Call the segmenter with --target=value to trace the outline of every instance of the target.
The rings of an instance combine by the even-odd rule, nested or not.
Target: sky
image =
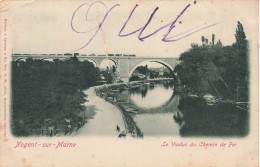
[[[246,35],[249,40],[253,38],[252,28],[256,28],[254,16],[256,18],[257,7],[253,0],[243,1],[208,1],[204,0],[198,1],[195,5],[192,0],[172,1],[156,1],[152,3],[149,1],[103,1],[104,3],[84,1],[63,1],[59,2],[51,1],[26,2],[18,1],[11,3],[9,11],[11,11],[9,26],[12,34],[12,49],[13,53],[39,54],[60,54],[77,52],[83,54],[105,54],[109,53],[116,54],[135,54],[136,56],[151,57],[179,57],[181,53],[190,48],[191,43],[201,43],[201,36],[205,36],[210,42],[212,33],[216,35],[216,40],[220,39],[224,45],[229,45],[235,42],[235,31],[238,20],[243,24]],[[164,42],[162,40],[169,30],[170,25],[150,37],[142,41],[137,38],[140,32],[127,36],[121,37],[118,35],[136,4],[138,5],[121,34],[125,34],[144,27],[153,11],[158,7],[156,12],[150,23],[142,33],[142,37],[146,36],[166,25],[172,22],[180,15],[168,37],[175,36],[173,40],[183,36],[189,32],[195,31],[199,28],[215,24],[217,25],[202,30],[174,42]],[[102,21],[107,11],[116,5],[106,17],[100,29],[97,32],[97,27]],[[190,5],[185,12],[181,15],[181,13],[188,4]],[[92,37],[94,37],[87,46],[83,47]],[[73,31],[71,24],[73,14],[74,12],[73,27]],[[76,31],[85,32],[87,33],[77,33]]]

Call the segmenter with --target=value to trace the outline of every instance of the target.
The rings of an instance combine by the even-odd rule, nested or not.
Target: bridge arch
[[[146,60],[139,63],[133,68],[132,68],[130,72],[129,71],[128,80],[130,78],[137,67],[145,63],[154,62],[158,63],[164,66],[170,70],[170,72],[172,72],[173,74],[174,68],[175,67],[173,67],[167,63],[161,60],[149,59],[151,60]]]
[[[97,61],[93,60],[95,59],[89,58],[85,58],[87,59],[78,59],[81,61],[87,61],[93,64],[95,66],[93,67],[98,67],[98,65]]]
[[[100,66],[102,66],[102,62],[103,63],[106,61],[112,61],[114,64],[116,68],[118,65],[117,61],[111,58],[106,58],[102,60],[99,65],[99,68],[103,68]]]
[[[20,57],[22,58],[18,58],[14,60],[17,61],[15,62],[22,61],[26,62],[26,58]]]
[[[51,58],[44,58],[40,60],[51,62],[52,62],[55,60]]]

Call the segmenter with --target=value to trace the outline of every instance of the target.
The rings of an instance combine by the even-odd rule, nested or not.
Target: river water
[[[114,99],[118,105],[116,106],[97,96],[93,93],[93,89],[86,92],[90,101],[85,104],[92,108],[96,113],[78,133],[82,135],[112,135],[117,137],[119,133],[115,131],[116,125],[120,125],[125,131],[127,131],[126,127],[131,127],[135,132],[138,131],[134,136],[144,137],[153,136],[216,136],[214,137],[231,136],[242,137],[248,134],[248,109],[243,106],[239,106],[229,103],[224,103],[208,104],[205,99],[196,97],[180,97],[180,95],[174,92],[173,82],[167,81],[156,83],[150,83],[137,86],[133,88],[121,90]],[[127,114],[123,114],[120,110],[118,106],[123,106],[125,109]],[[127,116],[131,123],[125,121]]]
[[[137,114],[133,116],[133,118],[137,125],[143,133],[143,136],[152,136],[179,135],[180,125],[175,122],[173,118],[173,114],[179,111],[178,108],[179,99],[179,95],[175,95],[173,88],[173,83],[165,81],[167,82],[155,83],[147,84],[139,87],[127,90],[122,92],[121,95],[126,97],[128,102],[134,106],[132,107],[137,109]]]

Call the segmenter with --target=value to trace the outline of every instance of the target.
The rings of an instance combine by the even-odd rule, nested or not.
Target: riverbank
[[[101,98],[97,96],[96,95],[95,89],[104,86],[95,86],[97,87],[92,87],[85,91],[83,92],[88,95],[88,102],[85,103],[86,111],[84,112],[94,111],[95,113],[92,118],[88,118],[88,120],[86,124],[75,133],[71,135],[75,136],[104,136],[119,137],[117,136],[121,133],[120,132],[126,131],[124,121],[122,115],[117,107]],[[116,130],[118,126],[120,130]]]
[[[122,91],[128,89],[132,87],[141,86],[140,83],[136,82],[137,83],[127,84],[122,83],[116,84],[104,85],[95,87],[95,91],[97,96],[101,98],[115,106],[119,109],[123,117],[125,125],[126,133],[126,134],[130,134],[132,138],[133,137],[141,138],[143,137],[143,133],[142,132],[137,125],[133,118],[137,112],[137,108],[134,107],[129,103],[120,98],[118,98],[118,94]],[[147,83],[143,83],[141,84],[145,84]]]

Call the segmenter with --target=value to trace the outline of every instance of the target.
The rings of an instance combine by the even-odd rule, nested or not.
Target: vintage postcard
[[[259,167],[259,0],[253,0],[171,0],[146,0],[128,1],[110,0],[101,1],[89,0],[79,1],[3,0],[0,4],[1,33],[0,52],[0,163],[1,167],[44,167],[131,166],[203,167],[207,166],[222,167]]]

